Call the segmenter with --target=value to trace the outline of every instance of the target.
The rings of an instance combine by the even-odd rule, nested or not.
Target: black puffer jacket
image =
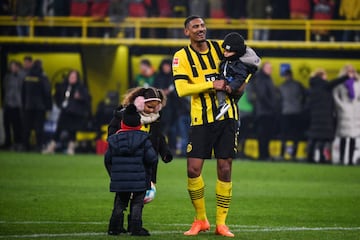
[[[132,131],[120,131],[119,133],[112,135],[108,138],[109,148],[109,155],[111,163],[111,175],[110,192],[135,192],[144,191],[150,188],[150,179],[152,166],[157,163],[157,156],[150,141],[147,133],[137,130]]]
[[[307,106],[310,116],[310,125],[308,133],[308,137],[314,139],[332,140],[334,138],[335,128],[335,113],[334,102],[332,94],[332,89],[339,84],[343,82],[348,78],[344,77],[331,81],[327,81],[322,79],[318,77],[310,78],[310,86],[308,99]]]
[[[257,71],[257,67],[248,65],[239,60],[232,61],[228,61],[224,60],[220,63],[220,79],[225,79],[229,82],[229,86],[230,86],[233,92],[234,92],[239,88],[240,88],[245,81],[249,74],[253,74]]]
[[[148,124],[147,123],[145,127],[149,130],[148,133],[149,133],[151,142],[156,152],[157,153],[161,156],[162,160],[166,163],[170,162],[172,159],[172,155],[168,145],[166,141],[165,137],[161,131],[160,119],[156,119],[158,120]],[[120,129],[120,125],[122,118],[122,112],[123,108],[124,107],[120,106],[114,110],[114,114],[113,118],[109,124],[108,129],[108,136],[110,136],[115,133]]]
[[[51,110],[52,106],[51,89],[50,83],[48,79],[44,74],[40,64],[36,63],[32,67],[29,72],[26,76],[23,83],[22,90],[22,103],[25,110],[40,110],[42,111]]]

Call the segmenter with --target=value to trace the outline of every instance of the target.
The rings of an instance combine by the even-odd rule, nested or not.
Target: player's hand
[[[213,82],[213,86],[215,90],[225,90],[226,84],[225,80],[216,80],[214,81]]]

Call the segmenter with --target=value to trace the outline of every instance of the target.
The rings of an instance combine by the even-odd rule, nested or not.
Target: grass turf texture
[[[233,197],[227,222],[237,239],[359,239],[360,233],[360,167],[350,167],[288,163],[271,163],[252,161],[233,161]],[[108,191],[109,179],[104,169],[102,156],[92,155],[78,155],[74,156],[56,155],[43,155],[32,153],[22,153],[0,152],[0,239],[115,239],[105,234],[113,203],[113,194]],[[187,239],[195,238],[183,236],[183,232],[188,229],[193,219],[194,213],[186,188],[186,160],[176,159],[169,164],[159,163],[157,191],[156,200],[145,206],[143,215],[144,225],[153,235],[146,239]],[[200,233],[195,239],[222,239],[214,234],[215,202],[216,162],[208,159],[204,166],[203,174],[206,185],[206,200],[208,217],[212,227],[210,232]],[[139,237],[130,237],[133,239],[144,239]],[[119,236],[127,239],[131,236]]]

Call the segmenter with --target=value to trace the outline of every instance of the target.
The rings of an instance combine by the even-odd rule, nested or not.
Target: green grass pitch
[[[253,161],[233,161],[233,196],[227,222],[237,239],[289,239],[293,240],[302,239],[351,240],[360,239],[360,167],[350,167],[291,163],[272,163]],[[78,155],[74,156],[58,155],[43,155],[32,153],[22,153],[0,152],[0,239],[139,239],[145,238],[125,236],[114,237],[106,235],[107,225],[111,212],[113,200],[113,194],[109,192],[109,179],[104,169],[102,156],[92,155]],[[208,159],[205,163],[203,174],[206,185],[206,200],[207,214],[212,227],[210,232],[201,233],[195,237],[185,237],[182,233],[188,229],[193,219],[194,213],[187,191],[186,164],[185,159],[176,159],[167,165],[159,161],[157,192],[156,198],[152,203],[145,205],[143,217],[144,225],[153,235],[145,239],[224,239],[214,235],[215,203],[216,161]]]

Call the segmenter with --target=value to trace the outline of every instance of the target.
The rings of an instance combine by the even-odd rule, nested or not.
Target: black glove
[[[117,107],[113,112],[113,115],[115,118],[122,119],[122,116],[125,109],[123,106],[121,106]]]
[[[171,152],[166,152],[166,154],[162,156],[162,160],[164,163],[168,163],[172,161],[173,157],[173,156]]]

